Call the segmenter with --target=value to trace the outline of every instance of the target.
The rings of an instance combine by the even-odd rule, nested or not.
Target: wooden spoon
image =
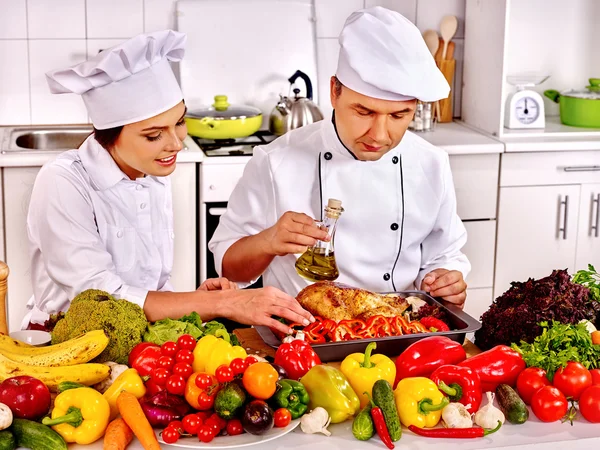
[[[450,41],[454,36],[457,30],[458,26],[458,21],[456,17],[451,15],[447,15],[449,16],[444,16],[441,22],[440,29],[441,35],[444,42],[443,50],[442,55],[442,60],[446,59],[447,52],[447,48]]]
[[[423,34],[423,38],[431,54],[435,57],[436,52],[438,51],[439,43],[439,37],[436,31],[432,30],[426,30]]]

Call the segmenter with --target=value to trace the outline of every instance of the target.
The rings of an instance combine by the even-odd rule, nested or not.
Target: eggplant
[[[244,430],[249,433],[255,435],[261,435],[272,429],[274,424],[273,411],[267,403],[261,400],[254,400],[246,405],[242,419],[242,425]]]
[[[270,364],[277,372],[279,376],[277,381],[281,381],[283,379],[287,379],[288,377],[287,371],[281,366],[274,363],[270,363]]]
[[[187,402],[181,397],[170,394],[166,391],[162,391],[150,396],[147,395],[140,399],[140,404],[146,417],[153,428],[165,428],[171,422],[175,420],[180,420],[190,412],[191,408]]]

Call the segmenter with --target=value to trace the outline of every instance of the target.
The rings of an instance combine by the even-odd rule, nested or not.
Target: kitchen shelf
[[[514,129],[503,128],[501,138],[507,137],[510,138],[543,138],[547,137],[556,138],[595,138],[600,139],[600,128],[587,128],[570,126],[562,124],[559,116],[547,116],[545,129],[518,130]]]

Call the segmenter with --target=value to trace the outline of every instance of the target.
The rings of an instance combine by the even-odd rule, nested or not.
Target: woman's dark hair
[[[110,150],[116,142],[124,126],[119,126],[112,128],[99,130],[94,127],[94,137],[106,150]]]

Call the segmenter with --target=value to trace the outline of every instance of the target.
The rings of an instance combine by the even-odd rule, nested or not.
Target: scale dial
[[[539,103],[534,98],[526,96],[519,99],[515,102],[515,114],[518,121],[524,125],[528,125],[534,123],[538,119],[540,112]]]

